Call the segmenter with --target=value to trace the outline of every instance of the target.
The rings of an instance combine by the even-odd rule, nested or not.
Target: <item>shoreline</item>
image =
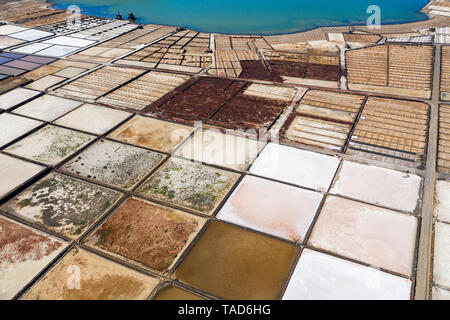
[[[254,36],[273,37],[286,36],[299,35],[316,30],[319,30],[325,28],[363,28],[367,25],[359,24],[327,25],[319,26],[309,29],[300,31],[296,31],[280,33],[272,33],[268,34],[262,33],[236,33],[216,32],[199,30],[186,26],[166,24],[155,23],[151,22],[147,23],[136,23],[142,25],[150,25],[148,24],[156,25],[172,27],[183,27],[189,30],[197,32],[214,34],[234,36]],[[410,24],[423,23],[428,21],[432,21],[435,17],[424,11],[435,1],[433,0],[428,0],[428,3],[416,13],[421,13],[426,16],[423,20],[419,20],[401,23],[390,23],[381,25],[381,29],[388,27],[397,26],[406,26]],[[53,7],[58,4],[49,0],[41,0],[48,4],[50,9],[58,9]],[[5,0],[11,2],[16,2],[19,0]],[[83,9],[82,14],[90,15],[92,14],[83,13]],[[93,16],[100,17],[99,15],[91,15]],[[113,19],[115,17],[107,17]],[[377,34],[376,32],[373,34]]]

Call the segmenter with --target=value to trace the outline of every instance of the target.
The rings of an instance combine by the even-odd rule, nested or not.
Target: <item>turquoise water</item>
[[[284,0],[278,1],[270,0],[228,0],[224,1],[210,0],[68,0],[53,0],[56,8],[64,9],[73,4],[80,5],[83,13],[106,17],[114,17],[118,10],[125,19],[130,11],[134,13],[140,23],[151,23],[182,26],[199,31],[238,34],[280,34],[307,30],[322,26],[336,26],[365,24],[369,16],[366,12],[369,5],[378,5],[381,9],[381,24],[403,23],[427,19],[425,15],[418,12],[429,1],[425,0]]]

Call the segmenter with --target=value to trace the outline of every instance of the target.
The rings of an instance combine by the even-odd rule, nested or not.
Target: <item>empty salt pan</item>
[[[304,249],[286,290],[283,297],[284,300],[406,300],[410,299],[411,281],[400,277],[396,276],[368,267],[344,260],[308,249]]]
[[[338,167],[340,161],[338,158],[299,149],[271,143],[269,143],[254,163],[250,169],[250,173],[261,176],[278,180],[321,191],[327,191],[332,181]]]
[[[25,31],[28,29],[23,27],[14,25],[3,25],[1,26],[0,27],[0,35],[8,35],[19,32]]]
[[[434,259],[433,272],[433,279],[435,284],[448,288],[450,288],[450,225],[446,223],[436,222],[435,225]]]
[[[450,223],[450,182],[442,180],[437,181],[436,188],[436,201],[435,214],[438,220],[445,222]]]
[[[32,54],[44,49],[45,49],[51,46],[50,45],[41,43],[35,43],[28,45],[12,50],[14,52],[19,52],[28,54]]]
[[[75,38],[67,36],[60,36],[55,38],[54,38],[44,41],[43,43],[49,44],[53,44],[65,46],[80,47],[84,47],[95,43],[95,41],[79,39],[80,38]]]
[[[42,124],[42,122],[26,118],[5,113],[0,114],[0,147],[1,147]]]
[[[0,154],[0,163],[2,164],[0,167],[0,198],[15,190],[15,189],[35,176],[45,169],[45,167],[21,160],[2,154]]]
[[[39,52],[40,55],[55,57],[61,57],[80,49],[78,47],[66,46],[57,45],[53,45],[53,46],[47,48]]]
[[[64,126],[99,135],[104,133],[111,129],[132,115],[126,111],[112,109],[90,104],[86,104],[73,111],[54,122],[59,125]]]
[[[67,113],[83,104],[83,103],[77,101],[55,96],[49,95],[47,94],[29,102],[14,110],[14,113],[38,119],[46,121],[52,121]]]
[[[14,107],[35,97],[41,94],[39,91],[32,90],[23,88],[17,88],[15,89],[7,92],[1,95],[0,96],[0,109],[7,110],[8,110]]]
[[[29,41],[33,41],[51,36],[54,34],[52,33],[51,33],[34,29],[30,29],[23,31],[8,35],[11,37],[23,40]]]
[[[354,162],[344,161],[333,186],[330,192],[336,194],[345,196],[375,204],[403,211],[414,212],[418,206],[422,179],[419,176],[388,169],[378,167],[359,164]]]
[[[197,131],[175,154],[187,158],[236,170],[241,171],[246,170],[256,157],[263,144],[259,141],[252,139],[228,134],[224,134],[217,130],[207,129],[208,130]]]

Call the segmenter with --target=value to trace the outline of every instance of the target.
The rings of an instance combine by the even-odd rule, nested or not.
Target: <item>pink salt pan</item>
[[[406,300],[410,299],[411,285],[411,281],[407,279],[383,272],[379,270],[354,263],[304,248],[299,261],[289,282],[283,297],[284,300]]]
[[[239,185],[225,204],[219,213],[218,218],[224,220],[249,228],[270,234],[290,240],[299,242],[303,240],[320,204],[322,198],[322,194],[259,178],[252,176],[246,176]]]
[[[418,204],[419,195],[421,184],[421,179],[419,176],[393,170],[372,166],[364,165],[352,162],[344,161],[341,170],[339,171],[333,187],[332,186],[331,193],[337,194],[379,205],[403,211],[414,212]]]
[[[417,219],[412,216],[346,199],[332,196],[327,198],[314,227],[309,243],[312,246],[372,265],[409,276],[411,276],[415,245],[417,226]]]

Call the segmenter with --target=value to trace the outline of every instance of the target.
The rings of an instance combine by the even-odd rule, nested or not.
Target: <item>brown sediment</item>
[[[264,51],[266,61],[272,73],[278,76],[314,79],[314,80],[339,81],[341,76],[341,67],[338,52],[327,51],[303,48],[300,52],[288,52],[273,50],[268,50]]]
[[[240,92],[237,96],[233,97],[231,101],[224,105],[223,108],[208,121],[209,124],[220,126],[233,129],[268,129],[287,104],[276,100],[262,98],[246,95]]]
[[[204,220],[189,214],[132,198],[128,200],[111,216],[86,240],[87,244],[141,263],[146,266],[159,271],[166,271],[203,225]]]
[[[42,234],[34,232],[30,229],[4,219],[0,218],[0,261],[3,263],[9,263],[13,264],[28,261],[37,261],[49,255],[62,246],[62,243],[54,240]]]
[[[31,82],[31,80],[23,77],[9,77],[0,81],[0,94],[2,94],[12,90],[16,88],[27,84]]]
[[[242,89],[247,83],[243,81],[235,81],[226,79],[214,78],[202,78],[169,100],[155,107],[155,111],[174,118],[175,119],[179,118],[194,121],[194,120],[205,121],[229,99]]]
[[[240,63],[243,70],[239,77],[246,79],[251,79],[268,81],[279,82],[283,82],[281,76],[275,73],[264,65],[262,61],[248,60],[241,60]]]
[[[154,298],[154,300],[205,300],[205,299],[201,297],[182,289],[172,285],[168,285],[161,289],[158,293]]]
[[[297,252],[297,248],[293,245],[219,222],[212,222],[175,272],[175,277],[179,280],[226,299],[277,299],[283,284],[287,277]]]
[[[101,300],[124,299],[146,299],[158,282],[158,280],[142,274],[100,257],[85,250],[73,249],[60,261],[41,279],[36,283],[23,295],[21,299],[28,300]]]

